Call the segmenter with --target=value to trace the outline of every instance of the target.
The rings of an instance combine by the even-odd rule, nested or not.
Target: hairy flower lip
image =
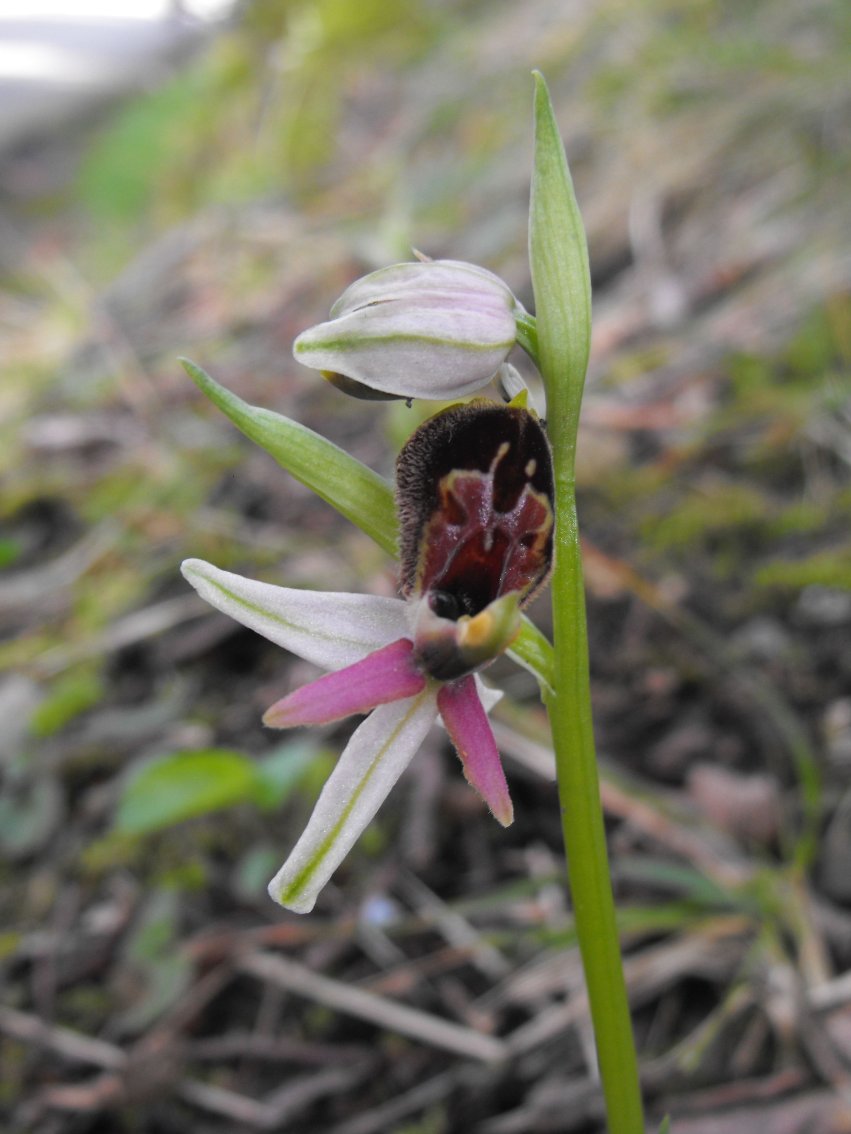
[[[523,310],[505,283],[489,271],[460,261],[440,260],[397,264],[372,273],[354,282],[332,306],[330,319],[304,331],[297,338],[292,349],[297,360],[326,374],[335,385],[353,396],[445,399],[470,395],[489,383],[516,343],[516,312]]]

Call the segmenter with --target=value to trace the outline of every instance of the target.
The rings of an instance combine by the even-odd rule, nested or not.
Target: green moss
[[[801,559],[779,559],[763,565],[754,572],[753,581],[757,587],[778,587],[799,590],[812,585],[851,590],[851,544],[837,549],[823,550]]]
[[[4,1072],[0,1080],[0,1105],[11,1107],[21,1101],[21,1093],[25,1088],[28,1073],[32,1065],[32,1044],[4,1037],[0,1041],[0,1059]]]
[[[114,992],[108,985],[78,984],[63,991],[59,998],[59,1015],[62,1020],[70,1024],[74,1029],[88,1033],[97,1033],[103,1026],[104,1021],[114,1012]]]
[[[23,938],[22,932],[10,931],[0,932],[0,962],[14,956],[22,942]]]
[[[87,666],[73,669],[60,676],[51,684],[46,697],[38,706],[29,722],[31,731],[35,737],[46,737],[56,734],[76,717],[99,703],[105,694],[105,688],[99,672]]]
[[[7,670],[26,670],[34,664],[44,660],[55,649],[61,649],[65,639],[64,635],[49,630],[43,632],[37,631],[0,643],[0,672]]]
[[[822,529],[829,522],[833,510],[831,500],[798,500],[779,510],[768,522],[768,529],[772,535],[780,537],[787,535],[814,533]]]
[[[152,855],[149,843],[145,843],[134,837],[111,831],[105,835],[89,844],[81,854],[80,864],[87,875],[96,880],[101,877],[123,869],[128,869],[143,877],[150,867]]]
[[[799,380],[806,384],[812,382],[813,378],[829,372],[836,356],[838,346],[837,335],[840,329],[837,324],[843,320],[851,320],[851,297],[841,296],[835,298],[831,305],[818,309],[811,314],[795,337],[786,347],[782,359],[788,375],[792,380]]]
[[[11,537],[0,537],[0,569],[5,569],[12,566],[19,557],[23,549],[22,545],[19,540]]]
[[[745,483],[727,482],[702,486],[690,492],[663,515],[655,515],[644,519],[641,526],[643,538],[658,549],[685,548],[699,543],[710,535],[761,525],[766,515],[766,500],[762,493]]]

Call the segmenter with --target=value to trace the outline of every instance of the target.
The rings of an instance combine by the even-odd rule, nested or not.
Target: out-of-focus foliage
[[[133,101],[104,132],[88,154],[79,175],[78,192],[101,231],[98,246],[115,254],[115,227],[129,226],[131,233],[185,218],[203,206],[240,203],[268,196],[292,195],[296,199],[314,185],[316,172],[337,152],[344,91],[342,82],[367,83],[375,67],[401,69],[425,49],[448,17],[439,9],[408,0],[389,5],[380,0],[254,0],[233,33],[214,42],[201,59],[149,95]]]
[[[279,807],[303,775],[307,764],[316,759],[317,751],[314,744],[289,744],[258,762],[237,751],[218,749],[202,749],[162,756],[137,768],[124,787],[116,813],[116,827],[120,833],[138,835],[167,827],[186,819],[205,814],[239,803],[248,803],[265,808]]]

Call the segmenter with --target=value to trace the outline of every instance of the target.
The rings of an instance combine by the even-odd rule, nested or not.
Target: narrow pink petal
[[[270,727],[284,728],[332,722],[356,713],[365,713],[377,706],[415,695],[424,689],[426,680],[415,666],[413,659],[413,642],[403,638],[371,653],[365,658],[343,669],[330,673],[295,691],[269,708],[262,719]]]
[[[472,675],[444,685],[439,691],[437,697],[438,708],[450,737],[459,754],[467,780],[485,801],[496,819],[505,827],[513,822],[513,808],[495,740]]]

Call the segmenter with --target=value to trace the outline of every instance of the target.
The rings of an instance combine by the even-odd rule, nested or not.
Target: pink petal
[[[371,653],[365,658],[343,669],[330,673],[295,691],[269,708],[262,719],[265,725],[281,728],[328,723],[356,713],[365,713],[377,706],[415,695],[424,689],[426,680],[413,663],[413,643],[408,639],[401,639]]]
[[[513,822],[513,808],[495,740],[472,675],[444,685],[439,691],[437,697],[438,708],[450,737],[459,754],[468,783],[482,796],[496,819],[505,827]]]

